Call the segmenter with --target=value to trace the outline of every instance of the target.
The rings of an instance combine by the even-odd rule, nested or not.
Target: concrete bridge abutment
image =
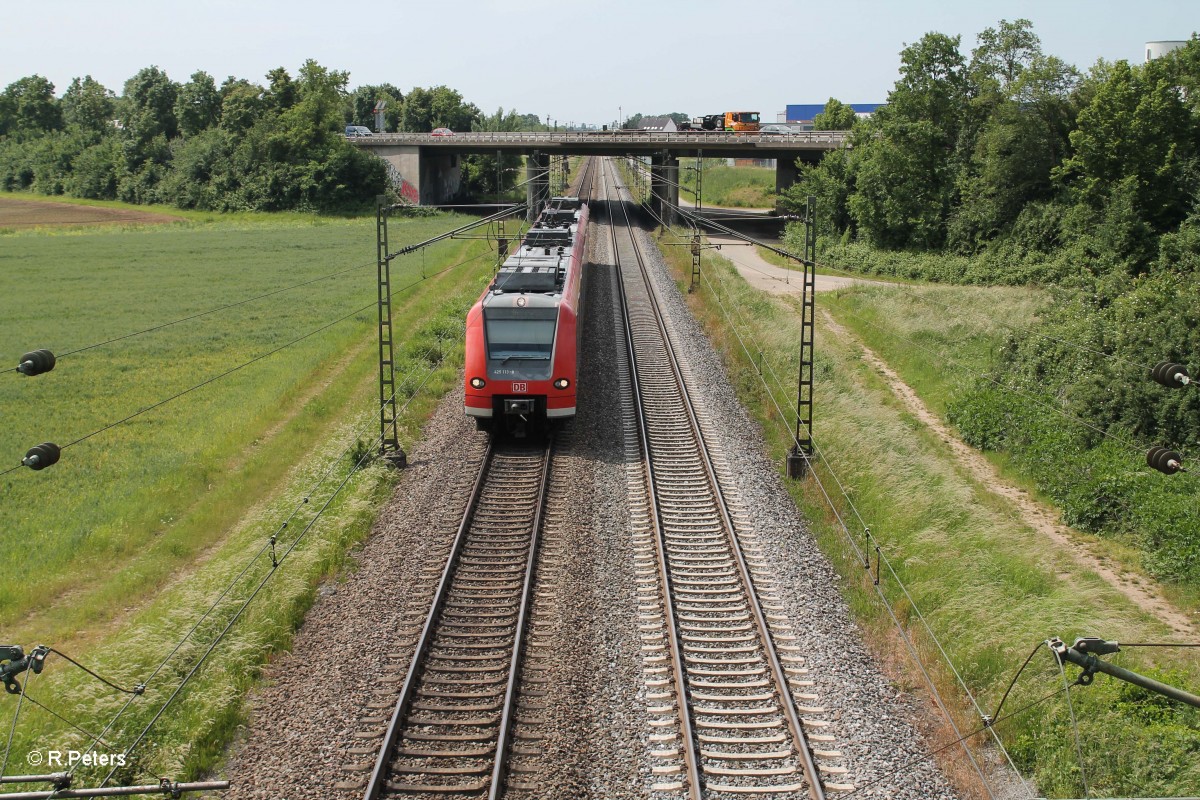
[[[386,163],[390,182],[405,202],[422,205],[438,205],[446,202],[461,190],[461,155],[446,153],[430,152],[428,148],[414,145],[382,145],[371,148]]]
[[[535,151],[527,156],[526,165],[526,175],[527,219],[533,221],[549,199],[549,173],[550,159],[548,154],[539,151]]]

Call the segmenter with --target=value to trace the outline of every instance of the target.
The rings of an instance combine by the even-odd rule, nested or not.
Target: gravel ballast
[[[539,791],[512,789],[508,796],[555,800],[648,798],[651,792],[645,679],[640,651],[626,451],[616,370],[619,340],[613,313],[613,270],[606,240],[594,224],[589,245],[592,261],[585,268],[585,300],[578,414],[562,436],[553,475],[568,501],[546,526],[529,656],[539,670],[540,739],[526,763],[541,769]],[[357,569],[324,587],[288,652],[271,665],[264,685],[249,699],[250,721],[231,752],[225,772],[232,785],[228,798],[356,798],[397,694],[422,622],[486,445],[463,412],[461,387],[446,398],[428,424],[370,538],[356,555]],[[872,662],[838,592],[834,572],[818,549],[765,450],[759,429],[740,405],[716,354],[693,319],[647,235],[651,271],[691,379],[692,397],[712,424],[705,437],[723,455],[722,488],[745,511],[746,527],[774,571],[775,595],[806,651],[807,663],[837,747],[849,771],[837,780],[862,787],[855,797],[952,798],[957,796],[931,760],[919,758],[928,749],[911,723],[921,710],[896,690]]]

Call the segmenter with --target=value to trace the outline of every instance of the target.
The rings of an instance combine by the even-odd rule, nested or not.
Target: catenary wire
[[[357,473],[370,455],[369,451],[364,453],[314,516],[292,542],[251,593],[175,690],[134,741],[123,753],[127,757],[139,746],[151,729],[180,694],[189,681],[195,676],[208,658],[268,582],[316,523],[353,476]],[[104,787],[115,773],[118,767],[114,767],[100,784]],[[422,388],[434,371],[432,368],[417,390]]]
[[[1150,370],[1152,366],[1132,360],[1085,345],[1066,338],[1058,337],[1039,331],[1032,327],[1019,327],[998,319],[996,323],[1017,334],[1032,336],[1057,343],[1113,361],[1144,370]],[[920,301],[945,311],[953,313],[955,309],[935,301],[923,293],[910,292],[910,294],[917,297]],[[825,269],[862,274],[857,270],[825,263],[815,262],[820,267]],[[891,283],[884,277],[879,277],[880,282]],[[896,287],[902,287],[907,284],[895,283]]]
[[[1070,690],[1071,685],[1065,671],[1065,666],[1062,659],[1056,659],[1063,681],[1070,721],[1072,728],[1080,775],[1084,790],[1085,798],[1090,798],[1090,792],[1088,784],[1080,739],[1079,729],[1073,706]]]
[[[336,498],[349,479],[361,466],[364,460],[371,452],[367,451],[354,467],[343,481],[333,493],[323,506],[305,528],[297,537],[292,544],[284,554],[283,558],[277,560],[273,559],[273,564],[271,569],[264,578],[263,581],[247,600],[242,607],[206,652],[197,665],[172,696],[151,723],[152,726],[161,714],[187,682],[190,678],[213,650],[217,644],[221,641],[232,625],[241,615],[250,602],[251,602],[265,583],[278,568],[282,562],[295,548],[299,543],[300,539],[307,533],[328,507],[332,500]],[[268,543],[253,556],[245,568],[234,580],[230,585],[192,628],[184,638],[159,665],[155,670],[151,677],[156,676],[198,628],[213,610],[217,607],[232,588],[246,573],[262,555],[269,545],[272,549],[272,554],[276,536],[278,533],[272,535]],[[101,734],[97,735],[89,734],[84,730],[85,735],[92,737],[92,742],[88,750],[94,749],[97,743],[103,742],[103,737],[112,727],[119,718],[130,706],[133,701],[141,692],[131,692],[120,687],[106,680],[59,651],[53,650],[56,654],[72,663],[94,677],[115,689],[119,691],[129,692],[132,696],[109,723]],[[330,327],[350,317],[377,304],[373,303],[325,326],[307,335],[285,345],[235,368],[227,372],[222,375],[198,385],[187,391],[191,391],[214,380],[248,365],[301,340]],[[485,252],[464,260],[438,271],[431,276],[422,275],[421,280],[412,282],[409,284],[396,290],[390,291],[388,296],[389,302],[394,295],[404,291],[422,281],[445,273],[457,267],[484,257],[490,256],[490,252]],[[424,379],[414,390],[408,401],[404,404],[403,409],[406,409],[416,395],[440,365],[440,360],[438,363],[430,366],[427,371]],[[21,707],[19,702],[17,709],[10,732],[9,742],[5,752],[4,764],[6,769],[13,734],[14,734]],[[335,465],[340,462],[341,458],[349,448],[336,458],[327,469],[317,484],[318,488],[322,484]],[[397,383],[396,387],[393,391],[392,395],[388,402],[393,401],[397,391],[407,383],[408,377],[412,375],[413,371],[410,371],[401,382]],[[306,495],[302,504],[298,505],[289,519],[294,518],[300,507],[308,502],[309,497],[314,490],[310,490],[309,495]],[[49,709],[45,709],[78,730],[83,730],[72,723]],[[169,398],[165,401],[162,401],[154,406],[142,410],[139,414],[158,406],[175,398]],[[149,725],[146,730],[133,746],[135,748],[137,744],[149,729]],[[70,444],[74,444],[95,434],[94,432],[87,437],[83,437]],[[286,520],[280,528],[281,531],[287,526],[288,522]],[[438,337],[439,344],[444,341],[444,337]],[[97,433],[112,427],[111,425],[96,432]],[[113,776],[111,771],[105,781],[105,782]],[[139,685],[140,689],[144,690],[145,683]],[[22,697],[24,697],[25,684],[22,688]],[[2,475],[13,470],[8,470],[0,473]],[[0,768],[0,775],[3,775],[3,768]],[[186,391],[174,397],[182,396]],[[39,703],[39,706],[46,708]],[[351,443],[350,447],[355,446]]]
[[[29,685],[33,680],[36,673],[28,672],[21,684],[21,689],[11,725],[5,749],[3,761],[0,764],[0,776],[5,775],[9,761],[10,754],[15,732]]]
[[[92,344],[76,348],[56,355],[56,359],[60,359],[117,342],[164,329],[179,324],[243,305],[309,285],[344,275],[375,265],[375,261],[341,270],[232,303],[225,304],[211,309],[140,330],[131,332]],[[0,371],[5,372],[15,372],[18,368],[14,367]]]
[[[76,439],[60,447],[63,450],[127,422],[141,415],[158,408],[267,358],[283,350],[333,327],[353,317],[377,306],[378,300],[372,302],[282,345],[190,387]],[[397,294],[410,288],[429,278],[436,277],[457,267],[489,255],[491,252],[485,252],[439,271],[427,277],[416,280],[397,290],[392,294]],[[20,469],[24,464],[18,464],[0,472],[0,477]]]
[[[356,434],[353,441],[335,458],[331,461],[314,486],[305,493],[301,502],[297,503],[289,517],[280,524],[272,535],[248,561],[246,565],[183,637],[157,666],[142,685],[149,685],[239,583],[265,553],[274,547],[277,538],[295,518],[345,455],[354,447],[360,434]],[[425,369],[425,378],[413,389],[413,393],[399,410],[404,411],[416,395],[440,365],[441,361]],[[384,405],[394,401],[397,393],[406,386],[418,370],[414,365],[396,385],[390,397],[384,401]],[[99,736],[106,734],[133,703],[136,697],[131,697],[122,708],[118,710]],[[470,262],[491,255],[486,252],[434,273],[433,277]],[[372,409],[371,418],[363,429],[375,423],[374,416],[379,409]],[[390,297],[403,291],[414,284],[395,290]],[[443,345],[449,337],[439,337],[437,341]],[[93,750],[98,740],[93,740],[87,751]],[[273,565],[272,570],[278,567],[281,560]]]
[[[918,651],[891,606],[879,585],[875,583],[875,589],[906,646],[912,659],[919,669],[944,716],[959,741],[965,741],[949,709],[920,658]],[[914,600],[890,564],[890,559],[885,559],[880,549],[876,546],[877,553],[881,560],[886,560],[889,571],[911,604],[928,636],[933,640],[943,658],[954,674],[960,686],[970,699],[981,717],[982,712],[972,693],[946,652],[925,618],[920,613]],[[858,554],[861,564],[863,554],[846,527],[831,498],[816,473],[810,469],[829,505],[837,517],[850,544]],[[874,540],[849,496],[847,491],[828,464],[828,460],[822,457],[827,469],[837,482],[842,493],[856,516],[868,532],[868,536]],[[768,394],[780,415],[780,424],[788,428],[789,437],[793,437],[791,431],[765,378],[760,371],[760,378]],[[748,357],[752,358],[718,294],[715,290],[713,293]],[[964,752],[985,786],[988,782],[983,770],[976,760],[972,751],[964,746]],[[1005,756],[1015,773],[1016,768],[1002,742],[993,730],[992,737]],[[807,455],[804,460],[808,461]]]
[[[1056,689],[1054,691],[1030,702],[1005,716],[995,719],[988,724],[980,727],[962,737],[921,755],[913,758],[865,783],[856,784],[854,789],[840,797],[844,798],[850,798],[876,785],[886,779],[902,772],[917,764],[927,760],[986,731],[990,727],[994,727],[997,723],[1005,721],[1045,703],[1059,696],[1062,690]]]
[[[909,601],[927,633],[936,645],[943,658],[954,674],[960,686],[970,699],[978,714],[982,717],[983,713],[974,696],[941,644],[928,622],[920,612],[914,600],[889,561],[877,547],[877,552],[881,560],[887,564],[888,570],[908,601]],[[877,585],[876,590],[880,595],[888,612],[906,644],[915,662],[923,674],[945,716],[957,735],[958,728],[933,683],[901,623],[892,610],[890,604]],[[828,459],[820,450],[815,439],[813,439],[813,446],[826,468],[837,484],[840,492],[850,507],[853,514],[867,532],[869,537],[874,541],[874,537],[850,497],[849,493],[834,470],[830,467]],[[824,486],[814,471],[813,474],[823,494],[838,520],[849,541],[858,554],[861,563],[863,554],[854,540]],[[748,358],[753,362],[753,358],[741,337],[720,296],[703,272],[702,277],[709,287],[730,324]],[[787,428],[789,437],[794,439],[786,418],[774,397],[774,393],[766,382],[765,376],[760,372],[760,378],[780,417],[780,424]],[[994,732],[993,737],[1012,766],[1012,759]],[[974,756],[968,751],[968,758],[975,763]],[[977,770],[979,766],[975,764]]]
[[[999,388],[1022,396],[1045,409],[1117,443],[1130,450],[1140,454],[1144,451],[1131,441],[1116,436],[1096,426],[1046,402],[1020,388],[1012,386],[964,365],[953,357],[941,352],[935,352],[929,348],[893,331],[888,331],[869,320],[850,311],[845,312],[859,321],[906,343],[932,356],[939,358],[980,379],[990,382]],[[724,256],[734,263],[749,266],[728,257]],[[750,268],[761,274],[768,274],[751,266]],[[777,277],[767,275],[777,280]]]

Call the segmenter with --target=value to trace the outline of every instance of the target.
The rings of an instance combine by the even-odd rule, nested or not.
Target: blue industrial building
[[[817,114],[823,112],[825,104],[790,104],[786,106],[784,123],[811,123]],[[862,104],[848,104],[859,117],[871,115],[884,104],[880,103]]]

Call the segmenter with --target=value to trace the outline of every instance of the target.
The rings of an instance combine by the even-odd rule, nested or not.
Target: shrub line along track
[[[729,796],[807,797],[822,800],[826,795],[790,686],[805,669],[783,664],[742,547],[671,342],[615,172],[616,199],[609,197],[607,171],[603,180],[628,354],[636,420],[644,460],[645,488],[661,586],[662,634],[643,634],[643,641],[665,643],[644,645],[643,650],[665,649],[670,654],[653,657],[661,663],[669,658],[673,673],[674,704],[651,708],[651,714],[678,714],[682,764],[653,768],[657,777],[682,773],[680,781],[656,783],[655,792],[685,792],[691,800]],[[621,236],[612,212],[619,207],[625,217]],[[651,740],[667,743],[674,737],[659,733]],[[676,750],[655,751],[657,757],[670,758]],[[661,678],[653,683],[666,689],[668,681]],[[670,693],[653,695],[665,701]],[[665,675],[666,666],[653,670]]]
[[[550,480],[553,438],[542,447],[503,445],[490,441],[418,643],[365,792],[365,800],[382,797],[479,796],[486,790],[489,800],[499,797],[504,789],[509,740],[513,728],[527,622],[532,599],[539,536]]]

